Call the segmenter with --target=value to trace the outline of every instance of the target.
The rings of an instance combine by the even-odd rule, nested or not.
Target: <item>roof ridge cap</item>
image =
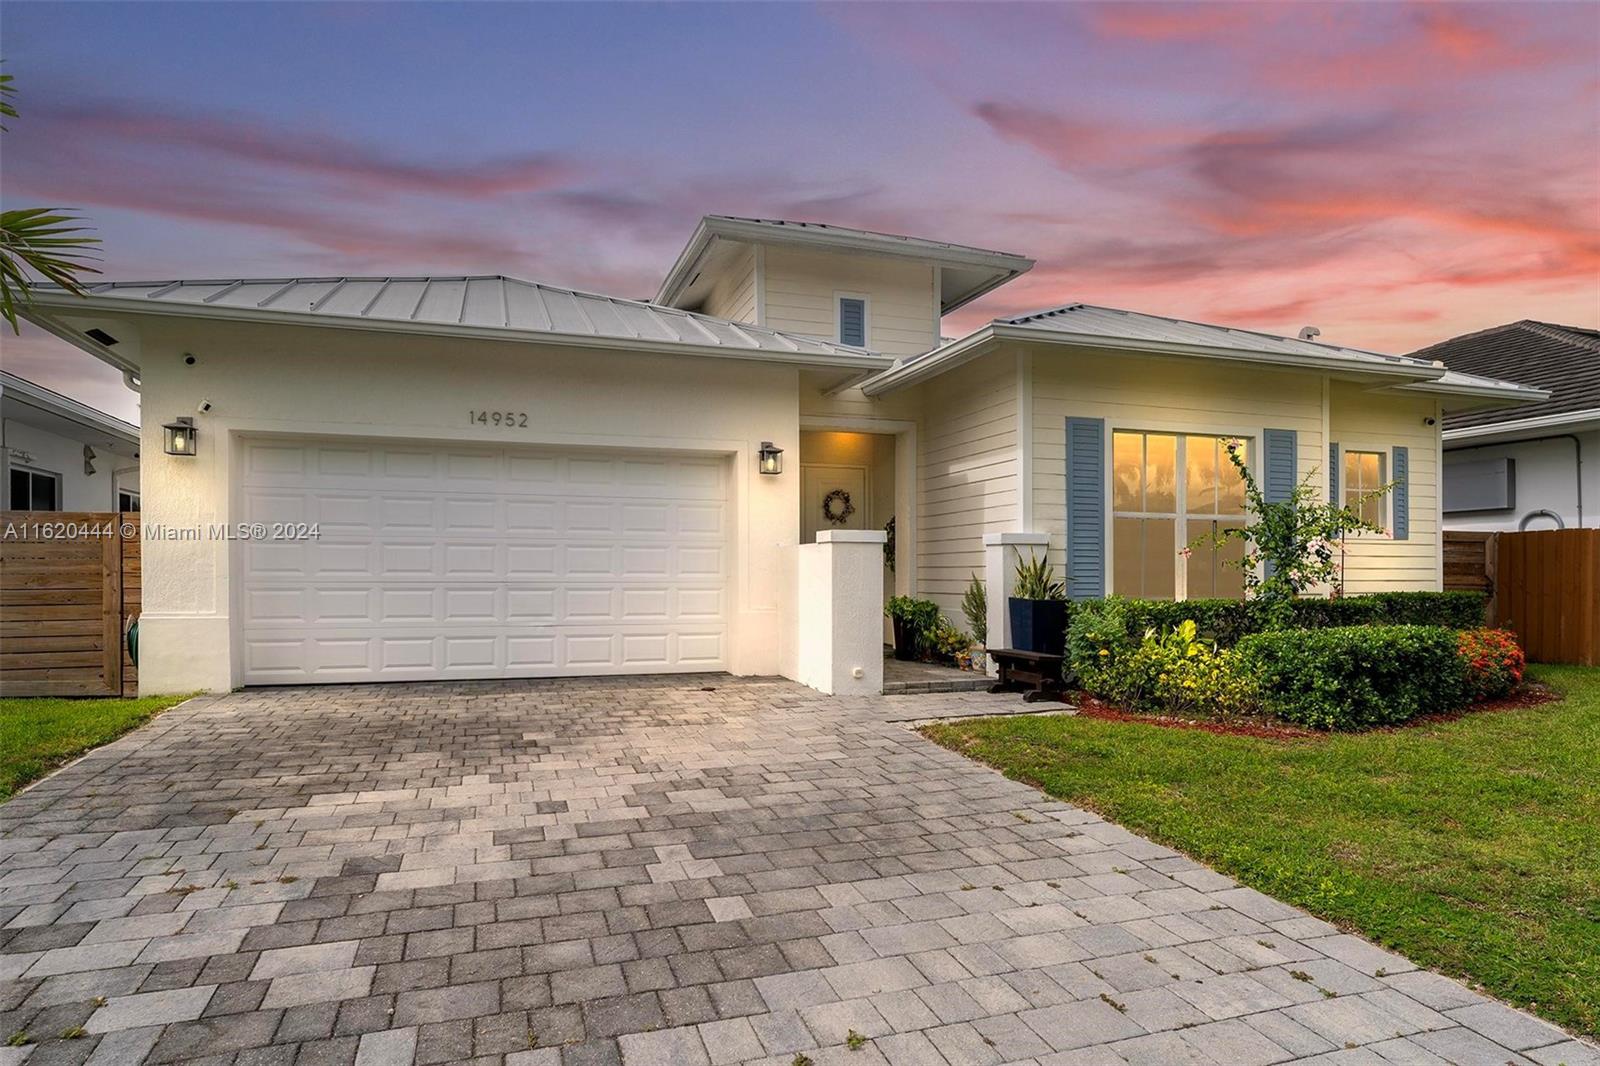
[[[1083,301],[1075,301],[1014,317],[993,320],[1002,324],[1020,325],[1027,321],[1079,308],[1088,308],[1120,314],[1248,335],[1278,342],[1307,344],[1332,352],[1350,352],[1394,362],[1407,362],[1430,366],[1431,360],[1422,359],[1415,354],[1394,354],[1330,343],[1313,339],[1290,337],[1261,330],[1202,321],[1102,305],[1089,304]]]
[[[1520,321],[1517,325],[1546,337],[1567,342],[1579,347],[1600,351],[1600,336],[1589,336],[1568,327],[1553,323],[1547,323],[1535,320],[1527,319]]]
[[[1529,319],[1523,319],[1497,325],[1446,338],[1415,350],[1411,355],[1420,358],[1422,353],[1462,341],[1516,329],[1524,328],[1534,321]]]
[[[994,323],[1009,324],[1021,324],[1027,320],[1072,310],[1080,307],[1091,306],[1082,301],[1072,300],[1058,304],[1022,313],[1017,315],[1000,317],[993,320]],[[1116,310],[1110,308],[1106,310]]]

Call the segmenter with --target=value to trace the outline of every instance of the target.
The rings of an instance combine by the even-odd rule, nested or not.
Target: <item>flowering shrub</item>
[[[1078,601],[1072,604],[1065,647],[1066,657],[1064,667],[1069,683],[1075,675],[1077,684],[1085,690],[1098,695],[1104,693],[1111,683],[1109,674],[1126,654],[1131,653],[1138,645],[1137,631],[1130,624],[1136,602],[1118,597],[1109,597],[1103,600]]]
[[[1233,438],[1225,442],[1226,455],[1243,483],[1246,497],[1245,511],[1253,519],[1245,526],[1221,528],[1194,541],[1221,549],[1232,539],[1242,542],[1242,556],[1225,564],[1241,569],[1249,598],[1262,602],[1272,629],[1292,626],[1292,601],[1318,584],[1330,586],[1336,595],[1342,592],[1341,543],[1348,534],[1361,531],[1388,536],[1383,529],[1364,520],[1359,513],[1360,503],[1390,491],[1394,485],[1386,485],[1363,497],[1350,507],[1320,500],[1320,489],[1312,484],[1310,475],[1292,488],[1288,500],[1269,502],[1243,458],[1242,442]],[[1187,558],[1193,546],[1179,552]]]
[[[1091,670],[1092,682],[1086,686],[1094,693],[1131,709],[1182,717],[1224,718],[1250,712],[1257,704],[1255,685],[1249,675],[1238,668],[1235,656],[1199,639],[1195,622],[1186,620],[1163,636],[1148,630],[1139,646],[1114,650],[1107,646],[1094,652],[1101,665]]]
[[[1513,633],[1505,629],[1477,628],[1463,631],[1458,636],[1459,654],[1467,669],[1467,685],[1474,700],[1498,699],[1510,694],[1524,678],[1525,656]]]

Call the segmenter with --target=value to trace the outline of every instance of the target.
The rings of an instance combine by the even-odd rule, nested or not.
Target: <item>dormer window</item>
[[[837,321],[837,340],[842,344],[858,347],[867,347],[868,319],[867,296],[856,294],[837,294],[836,299]]]

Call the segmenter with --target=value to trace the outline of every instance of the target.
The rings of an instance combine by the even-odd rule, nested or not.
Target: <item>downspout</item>
[[[1582,470],[1584,464],[1581,438],[1574,434],[1560,434],[1557,439],[1569,439],[1574,443],[1575,457],[1575,486],[1577,521],[1580,528],[1584,526],[1584,512]]]

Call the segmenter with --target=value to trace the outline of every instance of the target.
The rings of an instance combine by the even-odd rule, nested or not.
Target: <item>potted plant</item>
[[[1047,558],[1034,556],[1017,564],[1013,593],[1008,599],[1008,612],[1013,646],[1018,650],[1055,655],[1064,655],[1066,620],[1065,586],[1056,576]]]
[[[930,600],[920,600],[905,596],[895,596],[889,600],[885,607],[885,612],[891,620],[894,634],[894,658],[903,661],[914,661],[918,659],[929,634],[937,627],[940,617],[938,605]]]

